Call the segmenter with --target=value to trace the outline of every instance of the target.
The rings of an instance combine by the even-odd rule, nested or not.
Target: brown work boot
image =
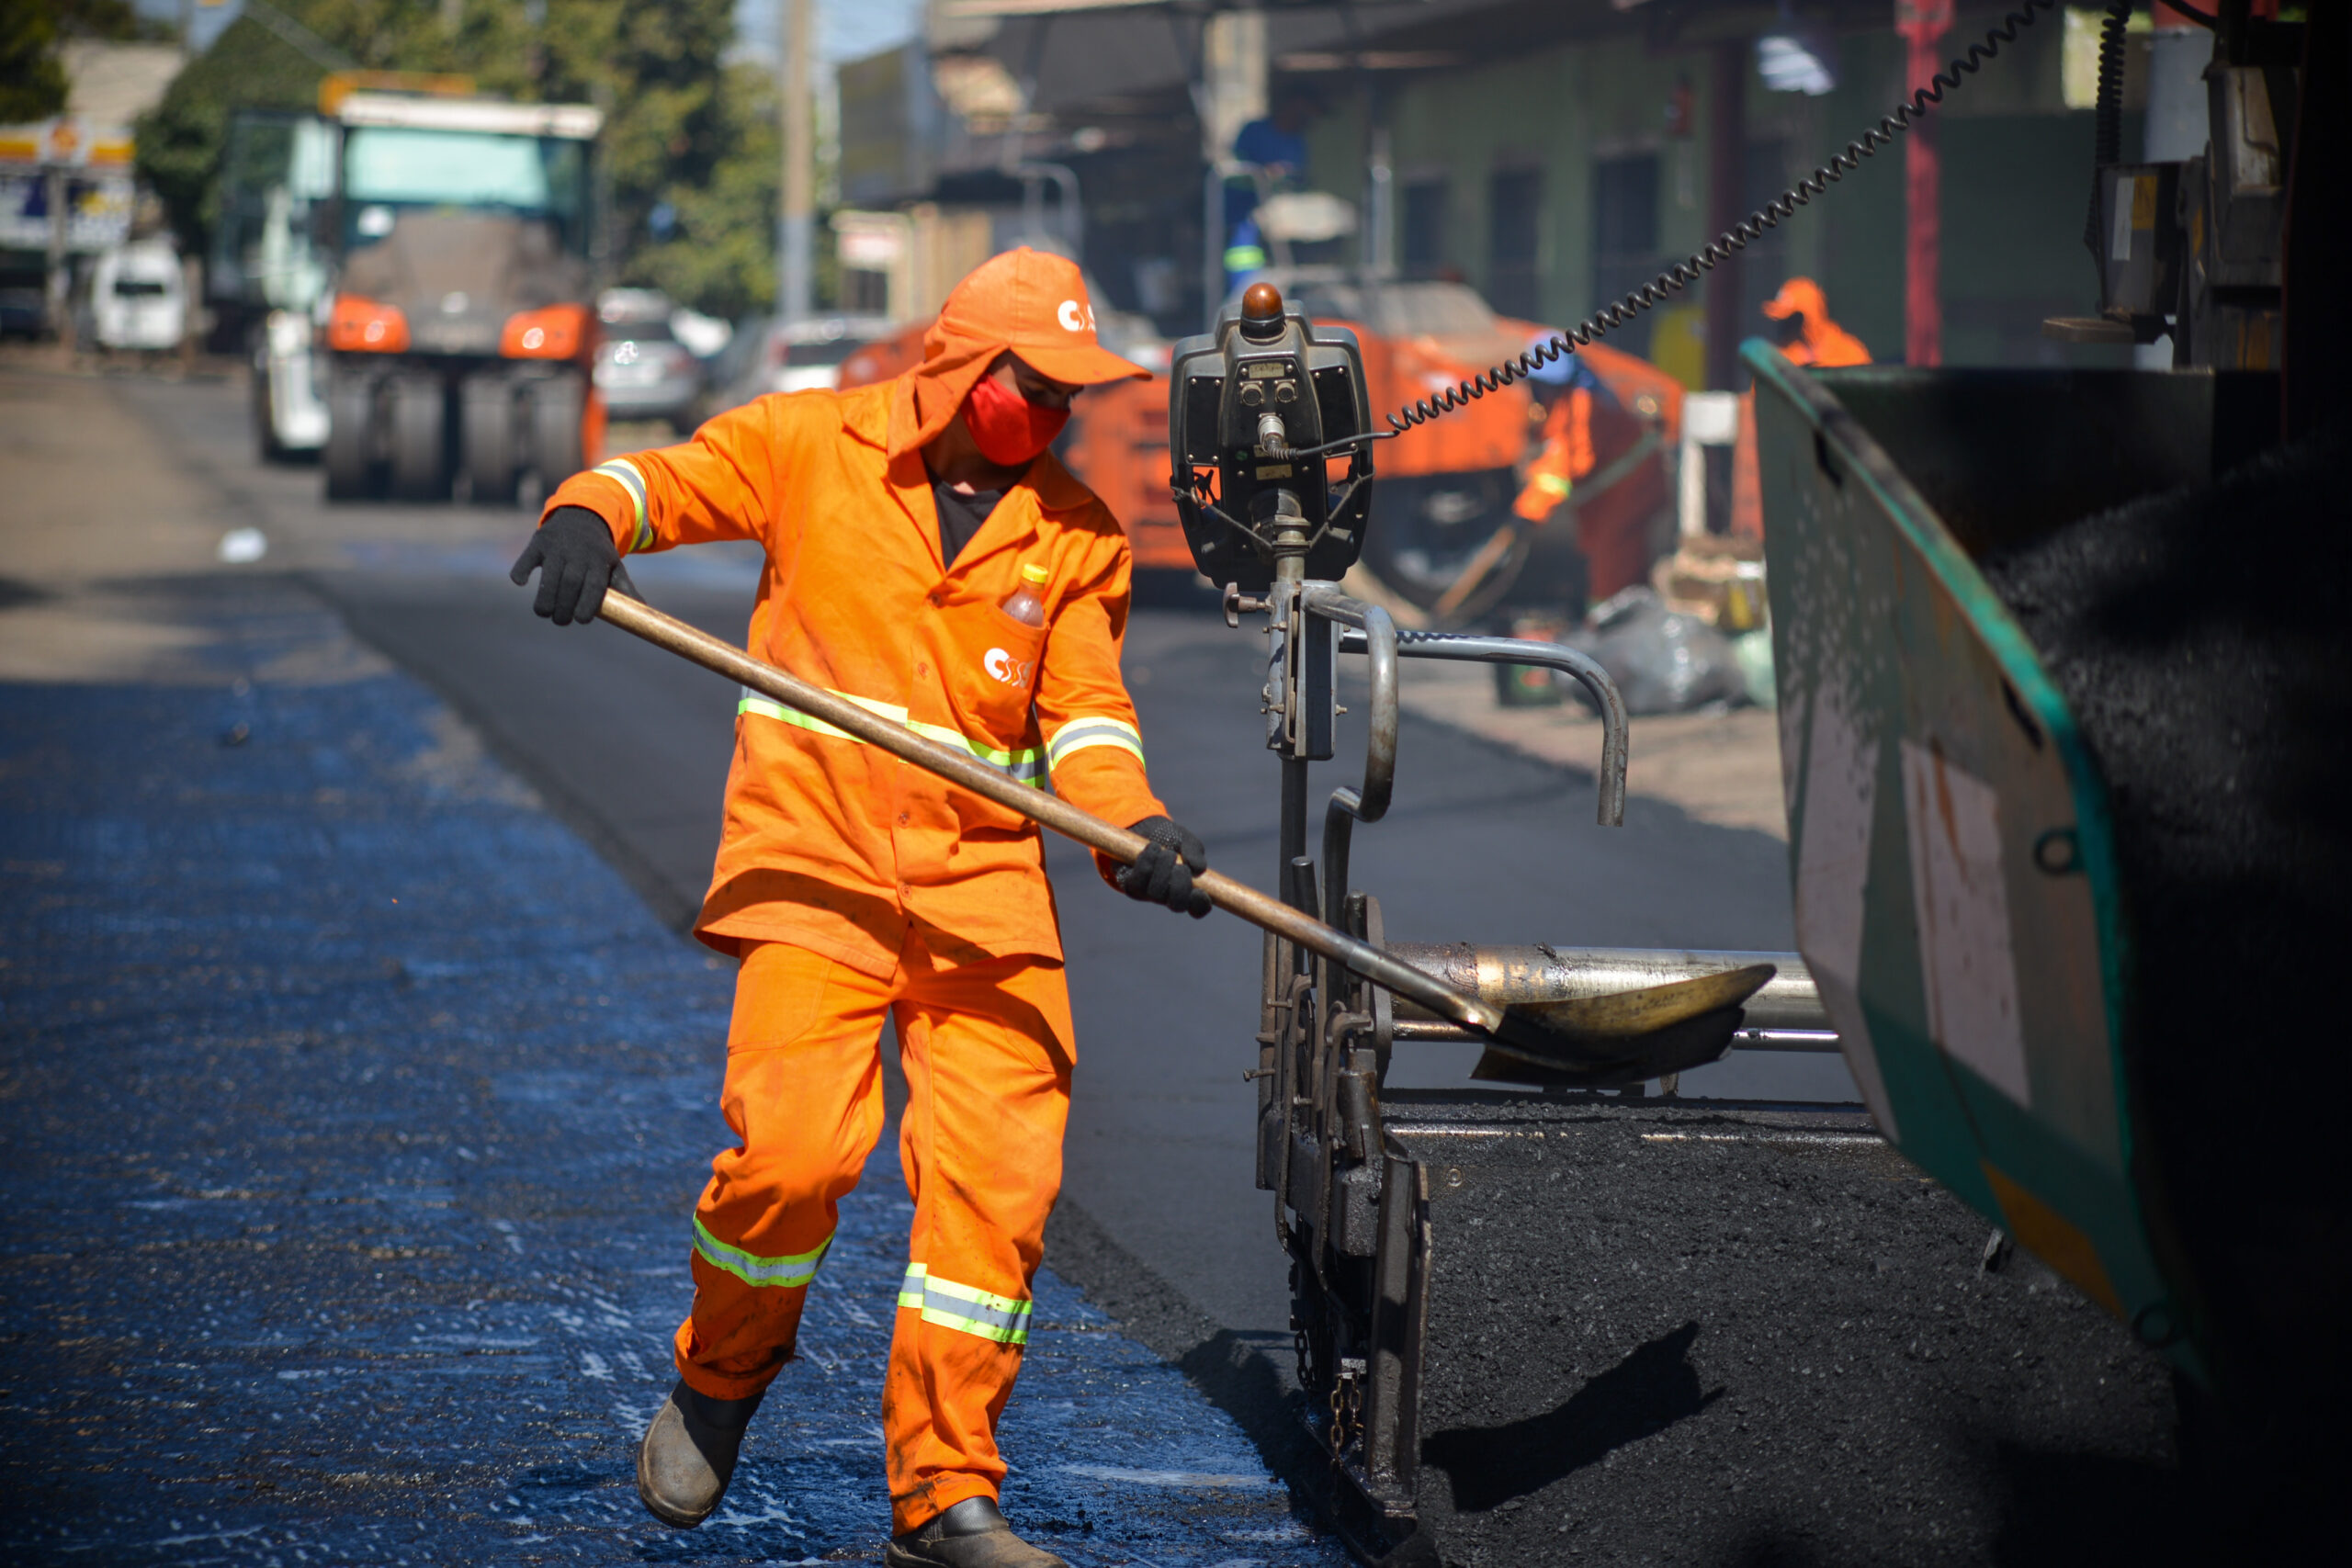
[[[955,1505],[917,1529],[892,1539],[886,1551],[887,1568],[1069,1568],[1064,1560],[1023,1541],[1012,1532],[991,1497],[975,1496]]]
[[[765,1392],[743,1399],[721,1400],[701,1394],[681,1381],[649,1426],[638,1454],[637,1477],[641,1501],[659,1520],[686,1529],[697,1526],[718,1509],[731,1478],[745,1429]]]

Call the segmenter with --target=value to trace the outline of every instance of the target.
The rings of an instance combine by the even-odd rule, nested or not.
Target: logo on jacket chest
[[[987,673],[994,680],[1011,685],[1025,686],[1030,682],[1035,662],[1017,660],[1001,648],[991,648],[983,655],[982,663]]]

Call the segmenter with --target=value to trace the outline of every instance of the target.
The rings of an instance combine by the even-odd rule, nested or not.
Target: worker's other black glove
[[[1194,887],[1193,874],[1206,869],[1205,848],[1196,835],[1165,816],[1153,816],[1129,825],[1129,829],[1152,840],[1136,861],[1117,869],[1115,886],[1132,898],[1163,905],[1198,919],[1209,913],[1211,906],[1206,895]]]
[[[632,596],[637,594],[605,521],[591,510],[575,506],[559,507],[534,534],[511,570],[511,581],[524,586],[535,567],[541,574],[534,606],[536,614],[560,626],[594,621],[608,588],[616,587]]]

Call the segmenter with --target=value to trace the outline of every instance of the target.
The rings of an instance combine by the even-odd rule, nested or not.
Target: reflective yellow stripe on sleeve
[[[963,751],[1009,774],[1018,782],[1039,787],[1045,781],[1046,765],[1038,749],[1006,750],[978,744],[954,729],[910,719],[907,709],[836,691],[830,693],[919,735]],[[821,736],[864,744],[856,736],[744,688],[739,701],[739,713],[776,720]]]
[[[592,472],[617,481],[631,496],[634,507],[634,527],[628,553],[650,549],[655,540],[650,524],[646,484],[641,473],[625,458],[614,458],[597,466]]]
[[[1133,725],[1114,717],[1095,716],[1077,718],[1066,723],[1046,741],[1046,755],[1048,769],[1058,769],[1071,755],[1092,747],[1112,746],[1132,754],[1139,764],[1145,761],[1139,730]]]
[[[899,1308],[919,1311],[923,1321],[1008,1345],[1025,1346],[1034,1303],[1005,1297],[930,1275],[925,1265],[912,1264],[906,1272],[898,1300]]]

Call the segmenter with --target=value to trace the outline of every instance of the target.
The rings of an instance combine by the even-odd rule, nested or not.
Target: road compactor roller
[[[591,378],[597,323],[592,259],[593,147],[603,116],[592,107],[357,90],[342,96],[330,116],[338,132],[335,191],[325,216],[334,277],[322,307],[328,426],[322,458],[328,499],[446,500],[460,483],[475,503],[511,502],[528,475],[546,489],[596,459],[603,422]]]

